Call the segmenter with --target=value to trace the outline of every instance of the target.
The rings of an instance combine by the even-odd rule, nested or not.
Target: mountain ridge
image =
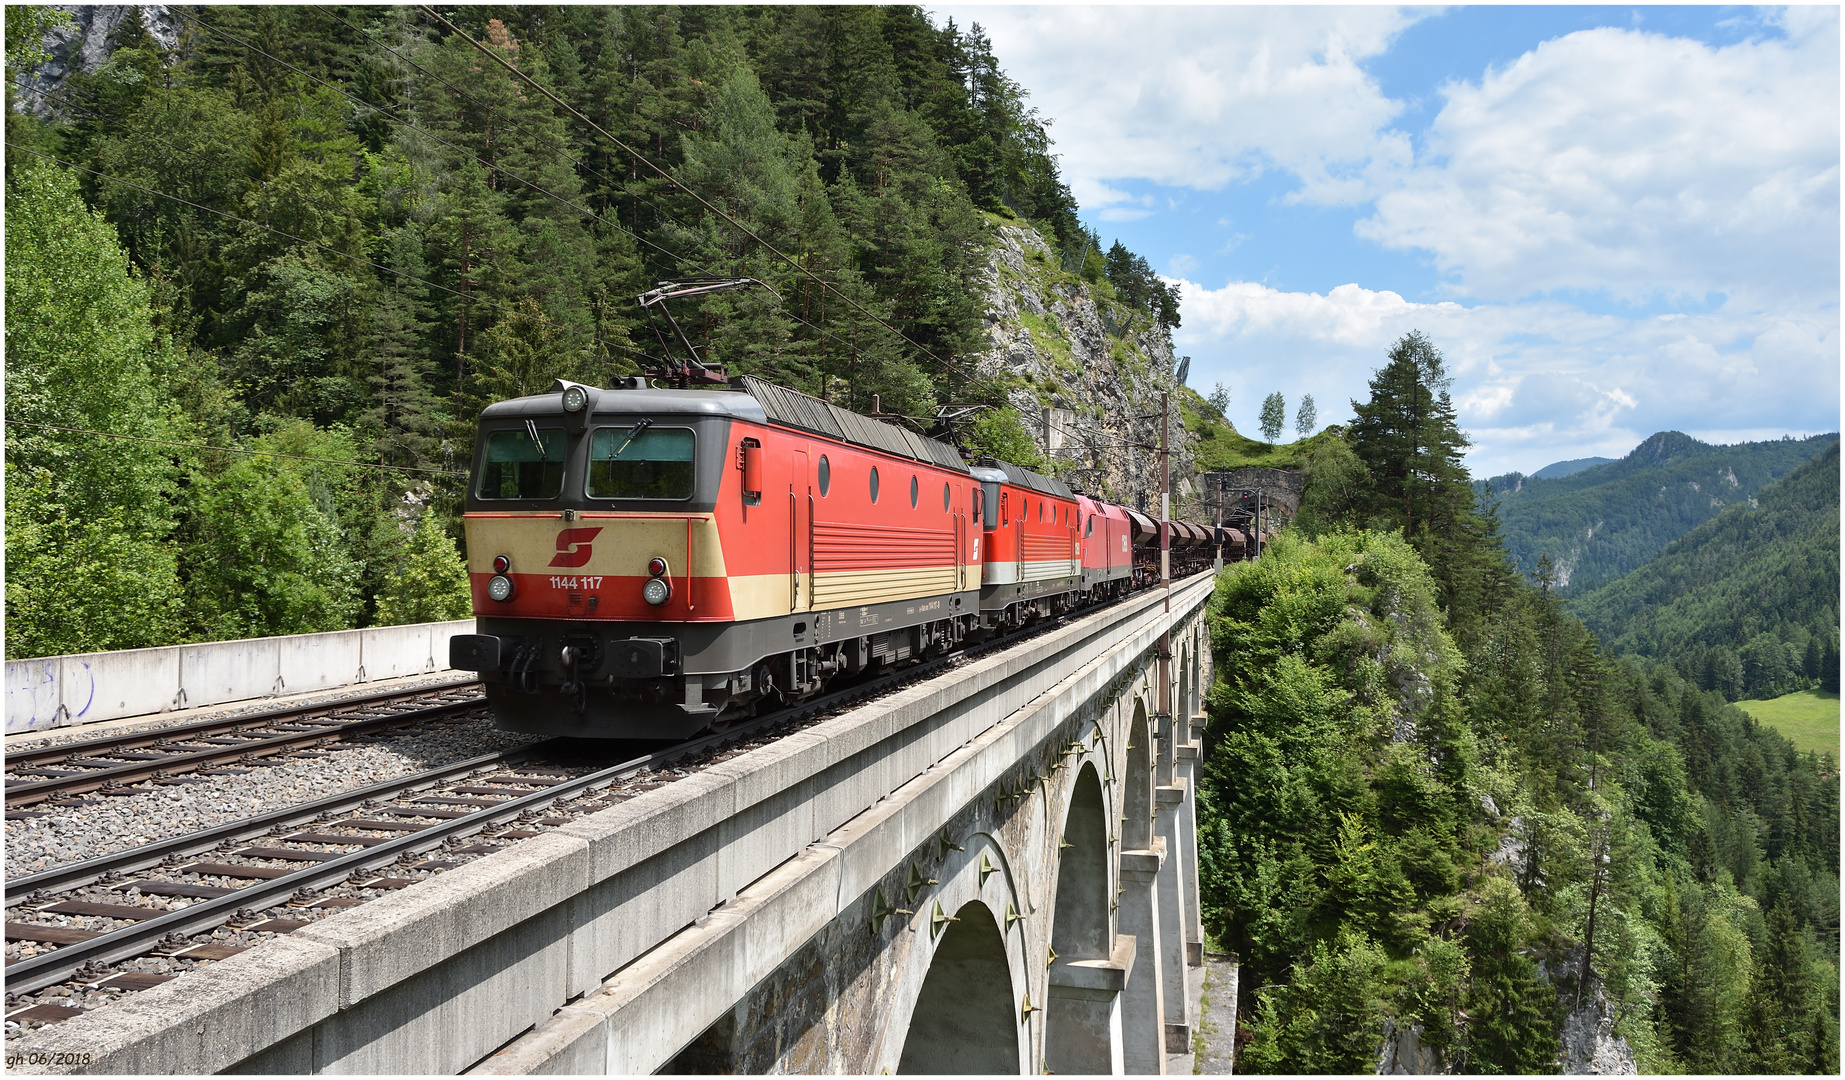
[[[1483,503],[1496,503],[1502,534],[1517,566],[1528,575],[1537,575],[1541,558],[1548,555],[1555,586],[1567,596],[1589,591],[1635,570],[1681,536],[1731,506],[1753,500],[1762,488],[1821,452],[1838,434],[1721,445],[1706,444],[1681,431],[1655,432],[1620,459],[1552,479],[1511,473],[1476,483],[1476,493]]]
[[[1597,466],[1611,463],[1618,459],[1599,457],[1584,458],[1555,462],[1529,474],[1536,479],[1558,479]]]
[[[1816,679],[1836,691],[1838,674],[1839,516],[1839,443],[1834,439],[1828,448],[1759,493],[1749,504],[1736,504],[1672,542],[1653,561],[1570,602],[1570,607],[1611,651],[1671,661],[1689,678],[1734,700],[1747,696],[1771,696],[1806,688]]]

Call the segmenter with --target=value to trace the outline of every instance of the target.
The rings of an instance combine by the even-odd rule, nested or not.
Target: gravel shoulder
[[[537,736],[499,731],[483,713],[430,722],[422,728],[386,733],[359,743],[288,756],[277,764],[189,777],[183,783],[131,785],[128,795],[87,797],[69,804],[42,804],[27,811],[41,816],[11,815],[5,823],[5,876],[8,880],[303,803],[475,756],[541,741]]]

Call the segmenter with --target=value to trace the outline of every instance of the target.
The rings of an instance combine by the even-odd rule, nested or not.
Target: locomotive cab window
[[[686,500],[693,495],[695,437],[691,429],[665,429],[615,427],[597,429],[592,436],[587,493],[591,498],[670,500]]]
[[[478,497],[482,499],[553,499],[560,493],[564,475],[566,439],[562,429],[527,427],[491,432],[486,438],[479,479]]]

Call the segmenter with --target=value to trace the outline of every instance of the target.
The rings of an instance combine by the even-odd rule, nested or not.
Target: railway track
[[[364,902],[359,897],[319,895],[324,890],[384,895],[481,855],[656,787],[663,769],[695,759],[702,766],[728,748],[940,673],[970,654],[963,652],[931,660],[732,725],[724,731],[644,752],[604,768],[583,768],[581,743],[560,739],[476,758],[211,829],[6,882],[7,939],[55,948],[7,965],[8,1020],[56,1021],[82,1011],[46,1002],[21,1001],[26,994],[73,980],[86,987],[148,988],[174,976],[113,973],[108,965],[153,953],[184,959],[222,960],[248,945],[188,944],[188,937],[224,927],[253,934],[290,932],[327,913]],[[78,930],[42,921],[60,915],[126,924]],[[71,891],[120,893],[111,901],[64,898]],[[158,897],[180,900],[184,906],[160,908]],[[977,650],[1022,640],[1017,634]]]
[[[148,781],[165,784],[194,782],[187,775],[222,769],[263,767],[280,754],[331,747],[342,741],[402,727],[450,717],[484,706],[485,700],[477,682],[457,687],[381,694],[305,707],[288,708],[7,752],[4,793],[9,818],[35,804],[96,792],[103,796],[128,793],[128,785]]]
[[[730,755],[784,727],[798,726],[938,674],[981,654],[1021,643],[1063,622],[1050,620],[957,652],[915,663],[671,746],[646,750],[613,765],[586,766],[583,741],[558,739],[487,755],[6,882],[7,940],[51,948],[5,967],[9,1021],[56,1022],[83,1010],[24,996],[59,984],[133,992],[166,982],[176,974],[114,971],[110,965],[155,954],[177,961],[216,961],[245,950],[266,935],[292,932],[327,914],[377,898],[586,814],[602,810]],[[74,929],[42,920],[68,916],[100,920],[101,926]],[[199,934],[232,931],[237,943],[190,941]],[[66,898],[70,893],[114,893],[99,900]]]

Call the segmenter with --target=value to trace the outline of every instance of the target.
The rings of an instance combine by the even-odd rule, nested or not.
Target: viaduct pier
[[[84,1055],[82,1066],[20,1065],[21,1071],[334,1073],[953,1072],[1160,1073],[1191,1045],[1202,973],[1194,792],[1203,689],[1212,682],[1205,612],[1212,579],[1202,574],[1089,613],[454,870],[311,924],[171,983],[29,1034],[23,1050]]]

